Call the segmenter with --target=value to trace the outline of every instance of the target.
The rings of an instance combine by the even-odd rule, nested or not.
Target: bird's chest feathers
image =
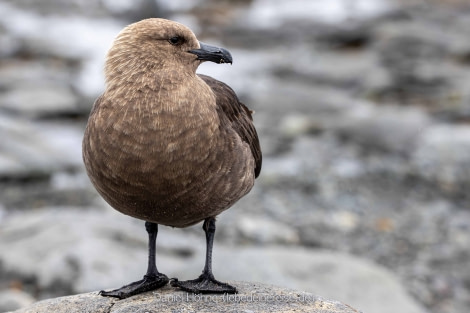
[[[192,163],[210,159],[211,150],[217,143],[219,127],[219,121],[215,105],[215,98],[210,89],[205,92],[194,92],[195,88],[178,88],[174,86],[155,89],[144,86],[129,93],[120,98],[121,103],[111,103],[109,108],[104,108],[104,120],[114,121],[107,126],[110,137],[121,139],[112,143],[113,155],[127,163],[140,164],[139,168],[143,171],[150,171],[158,165],[178,168]]]

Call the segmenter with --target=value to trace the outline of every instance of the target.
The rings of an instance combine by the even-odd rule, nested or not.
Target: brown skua
[[[162,287],[170,280],[157,270],[155,259],[158,224],[176,227],[186,227],[202,221],[207,243],[206,263],[202,274],[197,279],[188,281],[171,280],[171,285],[194,293],[233,293],[237,290],[230,285],[217,281],[212,274],[212,249],[215,230],[215,217],[228,208],[250,191],[261,168],[261,153],[257,134],[252,122],[251,111],[239,101],[233,90],[225,84],[208,76],[196,74],[196,70],[202,62],[232,63],[232,58],[228,50],[200,43],[190,29],[176,22],[157,18],[145,20],[129,25],[120,32],[108,53],[105,66],[106,90],[96,101],[90,115],[83,141],[83,159],[90,179],[101,196],[114,208],[124,214],[144,220],[149,237],[148,269],[143,279],[111,291],[102,291],[101,295],[123,298]]]

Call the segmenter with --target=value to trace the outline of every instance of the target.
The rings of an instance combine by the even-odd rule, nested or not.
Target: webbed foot
[[[220,294],[227,293],[232,294],[237,293],[237,289],[229,284],[221,282],[216,280],[212,274],[204,273],[197,278],[198,279],[184,281],[180,281],[176,278],[171,278],[170,284],[172,287],[176,287],[186,291],[198,294],[201,293],[216,293]]]
[[[108,297],[115,297],[120,299],[124,299],[147,291],[155,290],[164,286],[168,283],[169,279],[165,274],[158,273],[158,275],[145,275],[143,279],[124,286],[120,288],[114,290],[108,291],[100,291],[100,295]]]

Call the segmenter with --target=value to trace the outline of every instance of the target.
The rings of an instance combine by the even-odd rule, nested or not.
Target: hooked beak
[[[217,63],[217,64],[228,63],[232,64],[233,60],[231,55],[229,51],[225,49],[209,45],[199,41],[200,47],[199,49],[195,49],[188,51],[188,52],[196,55],[198,60],[205,61],[209,61]]]

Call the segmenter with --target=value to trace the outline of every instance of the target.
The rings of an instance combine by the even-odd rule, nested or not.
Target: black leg
[[[148,266],[147,271],[142,280],[140,280],[111,291],[100,291],[100,295],[122,299],[138,294],[160,288],[167,284],[169,280],[167,276],[158,272],[155,259],[156,253],[156,239],[158,231],[158,225],[150,222],[146,222],[145,225],[149,238],[148,253]]]
[[[212,272],[212,252],[214,236],[216,227],[215,226],[215,218],[212,217],[205,220],[203,226],[206,236],[206,255],[205,266],[203,272],[197,279],[185,281],[180,281],[176,278],[172,278],[170,283],[172,287],[177,287],[186,291],[196,293],[237,293],[236,287],[217,281]]]

